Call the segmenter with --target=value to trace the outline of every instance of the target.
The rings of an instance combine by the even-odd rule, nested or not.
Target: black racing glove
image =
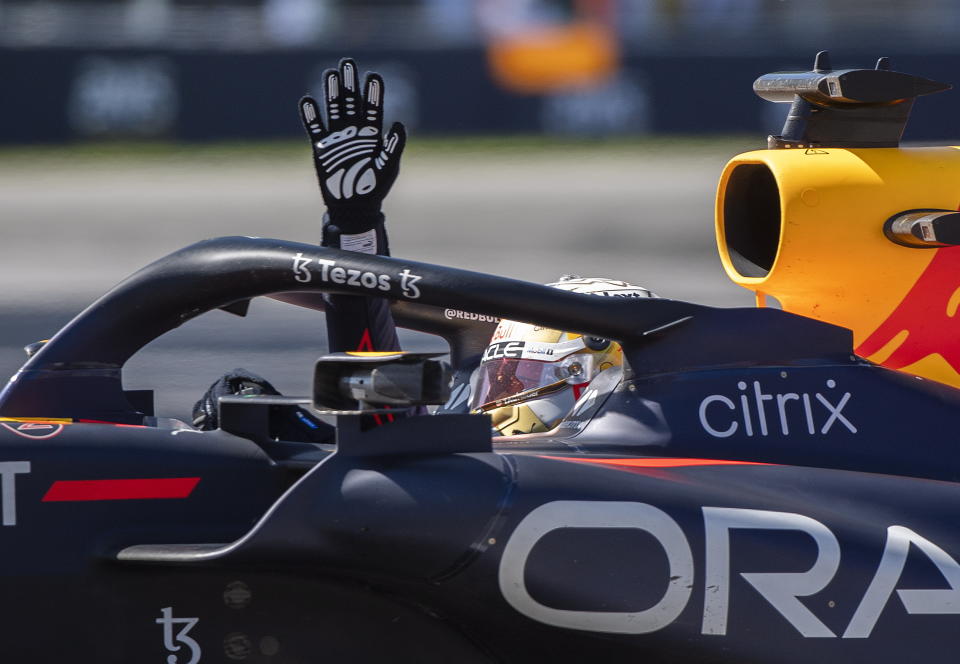
[[[280,394],[272,384],[262,377],[245,369],[239,368],[225,374],[214,383],[194,406],[192,411],[193,423],[199,430],[213,430],[219,427],[218,401],[221,396],[234,395],[276,395]],[[272,438],[289,441],[320,442],[332,442],[335,429],[296,404],[271,406],[270,429],[269,434]]]
[[[356,64],[351,58],[340,61],[338,70],[327,70],[324,74],[324,96],[326,124],[321,116],[318,103],[308,95],[300,101],[300,115],[313,147],[314,162],[320,187],[328,212],[324,220],[322,245],[367,253],[386,253],[381,205],[397,176],[400,159],[407,135],[402,124],[394,123],[389,133],[383,137],[383,112],[384,82],[378,74],[368,73],[360,91]]]

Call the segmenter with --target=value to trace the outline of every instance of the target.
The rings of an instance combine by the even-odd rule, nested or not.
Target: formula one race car
[[[672,662],[955,661],[960,616],[960,452],[952,427],[960,424],[960,358],[956,330],[960,257],[960,152],[954,148],[898,148],[913,98],[947,86],[887,69],[832,70],[821,55],[813,72],[763,75],[754,86],[764,98],[793,102],[783,135],[770,138],[771,149],[733,158],[720,179],[717,230],[723,264],[734,279],[784,308],[720,309],[663,299],[601,298],[455,269],[277,240],[225,237],[189,246],[137,272],[83,312],[34,353],[0,396],[0,477],[4,660],[18,662],[358,662],[589,661]],[[321,357],[310,399],[272,396],[222,398],[219,430],[207,431],[153,415],[149,393],[123,391],[120,369],[147,342],[205,311],[272,295],[312,307],[323,291],[392,298],[399,323],[446,338],[455,375],[471,372],[499,317],[619,340],[628,366],[621,378],[583,393],[572,415],[549,433],[492,438],[489,417],[450,408],[365,430],[360,419],[389,407],[445,402],[449,374],[436,358],[400,353]],[[335,445],[276,438],[271,423],[286,409],[305,405],[338,418]]]

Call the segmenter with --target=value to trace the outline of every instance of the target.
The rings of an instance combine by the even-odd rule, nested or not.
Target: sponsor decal
[[[418,299],[421,293],[416,283],[422,279],[422,277],[411,273],[410,270],[405,268],[400,274],[401,278],[401,289],[404,295],[405,296],[411,299]]]
[[[585,349],[584,339],[579,337],[568,341],[552,344],[537,342],[528,342],[516,340],[508,341],[497,341],[488,346],[481,361],[506,358],[535,360],[547,362],[561,359]]]
[[[775,435],[825,435],[834,430],[856,434],[858,430],[855,424],[842,412],[852,398],[849,390],[838,396],[819,392],[809,393],[764,393],[761,381],[755,380],[749,384],[743,380],[737,383],[738,395],[711,394],[701,400],[698,410],[699,421],[703,429],[712,437],[727,438],[739,432],[748,437]],[[837,390],[837,381],[830,379],[825,382],[827,390]]]
[[[497,317],[458,310],[450,308],[444,310],[444,317],[451,320],[455,319],[494,323],[499,323],[501,319]]]
[[[320,279],[325,282],[342,285],[361,286],[368,289],[376,289],[387,292],[390,288],[390,280],[389,276],[361,270],[338,267],[336,261],[324,259],[317,259],[320,269]]]
[[[391,275],[339,266],[335,260],[316,258],[316,268],[310,269],[315,259],[304,257],[301,251],[293,256],[292,272],[294,280],[300,283],[310,283],[316,275],[322,282],[340,285],[346,285],[387,292],[391,289],[394,279]],[[408,299],[418,299],[422,295],[418,285],[423,276],[412,273],[409,268],[405,268],[397,275],[401,294]]]
[[[498,575],[499,585],[504,598],[514,609],[536,621],[557,627],[607,633],[642,634],[662,629],[677,619],[687,604],[694,584],[694,569],[692,553],[686,537],[677,523],[662,510],[644,503],[588,501],[555,501],[540,506],[527,514],[510,536],[502,556]],[[526,584],[526,569],[529,556],[535,546],[549,533],[564,528],[622,529],[631,528],[643,530],[654,536],[662,545],[667,556],[669,581],[664,595],[655,605],[647,609],[630,613],[589,611],[555,608],[542,604],[529,594]]]
[[[508,358],[513,359],[520,359],[523,355],[525,344],[523,341],[505,341],[491,344],[485,351],[482,358],[482,362],[486,362],[491,360]]]
[[[869,638],[895,592],[908,615],[960,615],[960,564],[942,548],[904,525],[889,526],[878,566],[842,635],[835,633],[800,599],[819,593],[833,581],[840,567],[842,552],[835,534],[823,523],[805,515],[778,511],[702,506],[705,549],[704,570],[696,570],[690,542],[678,522],[660,508],[640,502],[562,500],[543,504],[522,518],[505,545],[498,572],[499,587],[506,601],[518,612],[538,622],[563,628],[615,634],[646,634],[670,626],[684,611],[699,583],[703,598],[701,634],[725,637],[730,629],[731,589],[733,579],[742,578],[804,638]],[[657,539],[667,557],[666,589],[655,605],[633,613],[553,608],[538,601],[527,591],[527,565],[532,551],[552,531],[568,529],[640,529]],[[737,566],[731,541],[744,531],[796,531],[811,537],[817,548],[813,564],[803,572],[750,572]],[[898,589],[908,555],[913,548],[937,568],[948,588]],[[636,564],[627,556],[623,557],[625,566]],[[542,544],[538,555],[547,555],[546,544]]]
[[[649,290],[621,281],[598,278],[579,278],[547,284],[550,286],[563,290],[586,294],[596,295],[608,297],[640,298],[648,298],[655,297]]]
[[[37,419],[33,420],[14,420],[0,421],[0,426],[8,430],[21,437],[38,440],[50,439],[60,434],[64,429],[64,424],[72,422],[69,420],[46,420]]]
[[[16,482],[16,476],[31,473],[31,463],[27,461],[13,461],[11,462],[0,462],[0,504],[2,516],[2,526],[17,526]]]
[[[201,657],[201,649],[199,644],[196,640],[189,636],[189,632],[199,623],[199,617],[183,618],[173,618],[173,607],[166,607],[161,610],[161,618],[156,618],[155,623],[161,625],[163,629],[163,645],[169,654],[166,660],[168,664],[197,664]],[[188,649],[186,653],[180,653],[184,646]],[[181,655],[190,658],[181,660]]]
[[[340,246],[342,250],[374,255],[377,253],[377,244],[376,231],[373,229],[359,234],[340,234]]]
[[[523,325],[512,321],[505,321],[507,320],[501,322],[495,330],[491,340],[494,342],[499,341],[514,336],[514,331],[518,326]]]
[[[589,294],[609,297],[632,298],[642,298],[646,299],[650,298],[649,291],[641,290],[631,290],[623,289],[625,290],[607,291],[593,291]]]
[[[117,479],[55,481],[42,498],[42,502],[65,502],[144,499],[183,499],[189,497],[200,481],[201,477],[184,477],[180,478]]]
[[[872,331],[856,349],[857,354],[887,367],[928,376],[956,386],[960,369],[960,345],[957,334],[960,329],[960,317],[957,312],[960,301],[960,252],[949,248],[936,250],[932,260],[901,301],[882,324]],[[924,362],[934,361],[934,366],[947,365],[932,373],[924,368]]]
[[[549,358],[555,355],[555,349],[548,346],[542,346],[528,345],[524,350],[523,356],[531,358],[529,359]]]
[[[312,279],[312,275],[307,266],[312,262],[312,258],[304,258],[302,253],[298,252],[293,259],[293,270],[294,278],[297,282],[304,283],[309,283]]]

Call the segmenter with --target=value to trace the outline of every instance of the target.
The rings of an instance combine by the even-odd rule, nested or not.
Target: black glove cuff
[[[388,240],[385,228],[385,216],[379,212],[360,218],[354,215],[349,216],[336,212],[328,212],[323,216],[322,237],[321,242],[322,246],[333,248],[342,248],[385,256],[389,256]],[[370,231],[374,232],[376,243],[376,251],[366,251],[358,246],[342,246],[341,241],[341,236],[351,236],[354,241]]]
[[[378,223],[382,224],[384,217],[381,211],[380,202],[368,204],[347,207],[327,206],[327,212],[324,218],[325,223],[329,222],[339,227],[342,233],[349,234],[359,234],[374,228]]]

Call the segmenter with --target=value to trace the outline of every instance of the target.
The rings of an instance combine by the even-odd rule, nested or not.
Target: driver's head
[[[596,376],[603,371],[622,371],[622,350],[618,342],[540,327],[535,325],[504,320],[498,326],[471,381],[470,407],[472,411],[490,414],[495,432],[500,435],[510,435],[545,432],[554,428],[572,411],[577,400]],[[646,289],[620,281],[598,278],[565,277],[559,282],[547,285],[569,291],[614,297],[648,298],[656,296]]]

